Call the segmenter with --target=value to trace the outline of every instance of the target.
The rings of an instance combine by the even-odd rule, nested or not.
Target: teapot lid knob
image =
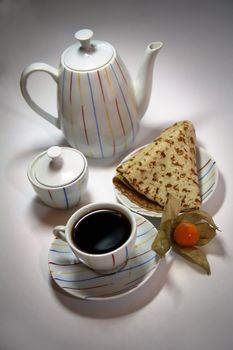
[[[88,29],[83,29],[76,32],[74,36],[79,41],[74,44],[66,49],[62,55],[61,62],[64,63],[64,67],[66,67],[70,70],[75,71],[81,71],[86,72],[92,70],[98,69],[106,65],[111,60],[115,53],[114,47],[105,41],[95,40],[92,38],[94,34],[92,30]]]
[[[93,32],[89,29],[84,29],[77,31],[75,34],[75,38],[79,40],[83,49],[87,49],[91,47],[90,41],[93,36]]]

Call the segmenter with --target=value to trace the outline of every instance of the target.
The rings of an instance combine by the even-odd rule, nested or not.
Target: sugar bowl
[[[86,191],[88,179],[88,165],[85,156],[78,150],[68,147],[51,146],[48,150],[43,152],[34,158],[29,165],[27,173],[29,180],[37,194],[44,203],[51,207],[65,209],[70,208],[78,204],[82,194]]]

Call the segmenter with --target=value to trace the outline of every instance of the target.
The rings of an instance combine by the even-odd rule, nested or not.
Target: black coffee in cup
[[[121,212],[109,209],[99,209],[86,214],[76,222],[73,228],[72,233],[72,238],[75,245],[78,249],[89,254],[102,254],[110,252],[118,248],[125,243],[128,239],[130,235],[131,231],[131,225],[129,219],[123,214]]]

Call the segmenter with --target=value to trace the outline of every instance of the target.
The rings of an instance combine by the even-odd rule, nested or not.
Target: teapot
[[[152,42],[146,48],[136,79],[132,80],[122,60],[112,45],[104,41],[92,40],[93,32],[88,29],[81,29],[75,35],[77,42],[65,50],[61,56],[60,65],[58,69],[44,63],[33,63],[24,69],[21,75],[20,84],[22,95],[32,109],[50,123],[62,130],[67,141],[72,147],[79,150],[88,157],[97,158],[115,157],[128,149],[133,143],[139,127],[139,123],[147,108],[151,93],[153,69],[155,58],[163,44],[159,42]],[[57,101],[58,117],[53,116],[41,108],[31,97],[27,88],[27,80],[31,74],[38,71],[48,73],[57,84]]]

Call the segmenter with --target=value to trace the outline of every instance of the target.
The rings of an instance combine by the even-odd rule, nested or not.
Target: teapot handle
[[[24,69],[24,70],[21,75],[20,84],[21,91],[24,98],[28,104],[32,109],[46,120],[55,126],[60,129],[60,125],[59,118],[55,117],[48,113],[36,104],[32,99],[29,94],[27,87],[27,81],[30,75],[35,72],[39,72],[39,71],[47,73],[53,78],[56,83],[58,83],[58,70],[51,66],[47,64],[43,63],[33,63]]]

